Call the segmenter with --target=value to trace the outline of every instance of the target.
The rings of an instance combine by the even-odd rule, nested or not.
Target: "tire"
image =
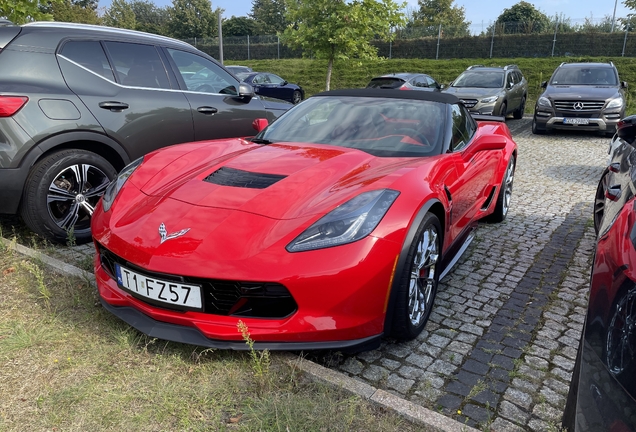
[[[535,119],[533,119],[532,126],[532,133],[535,134],[539,135],[543,135],[547,133],[547,130],[544,128],[540,128],[537,124]]]
[[[69,149],[50,154],[34,165],[27,178],[22,198],[21,215],[26,224],[35,232],[51,242],[58,243],[73,242],[80,244],[91,241],[90,222],[92,211],[111,180],[115,178],[117,172],[107,160],[96,154],[85,150]]]
[[[505,101],[501,106],[500,109],[499,115],[505,119],[507,116],[507,105]]]
[[[292,102],[293,104],[297,104],[301,102],[302,100],[302,95],[300,91],[296,90],[293,93],[292,98]]]
[[[516,161],[513,154],[505,171],[504,175],[497,199],[494,211],[488,218],[488,221],[497,223],[505,220],[509,209],[514,181],[514,174],[516,165]]]
[[[521,104],[518,109],[513,112],[513,118],[516,119],[522,119],[525,109],[526,102],[526,98],[525,95],[522,99]]]
[[[437,264],[441,258],[442,234],[441,226],[437,217],[431,213],[427,213],[421,223],[409,248],[406,263],[398,289],[391,332],[392,336],[400,340],[411,340],[418,336],[423,330],[430,315],[437,289],[439,278],[439,268]],[[421,277],[423,271],[427,272],[427,278]],[[416,273],[412,270],[417,271],[419,277],[412,277]]]
[[[593,213],[593,220],[595,232],[597,236],[601,225],[604,214],[605,200],[605,193],[606,193],[609,181],[609,170],[606,168],[603,173],[597,187],[595,194],[594,206]]]

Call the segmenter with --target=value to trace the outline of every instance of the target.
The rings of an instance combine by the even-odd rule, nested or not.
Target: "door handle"
[[[207,106],[204,106],[197,108],[197,111],[203,114],[208,115],[212,115],[217,113],[219,111],[216,108]]]
[[[100,108],[101,108],[110,110],[114,112],[119,112],[125,109],[129,109],[129,105],[125,103],[121,102],[113,101],[106,101],[98,103]]]

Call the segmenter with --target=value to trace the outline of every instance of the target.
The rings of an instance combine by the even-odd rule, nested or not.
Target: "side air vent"
[[[482,211],[484,211],[488,209],[494,197],[496,189],[497,189],[496,186],[493,186],[488,197],[481,208]]]
[[[204,179],[204,181],[219,185],[226,186],[246,188],[264,189],[287,177],[282,175],[259,173],[245,171],[227,167],[222,167]]]

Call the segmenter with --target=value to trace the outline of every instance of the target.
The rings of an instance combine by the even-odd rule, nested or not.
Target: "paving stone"
[[[382,353],[378,350],[372,350],[374,351],[369,351],[361,353],[357,355],[358,358],[365,361],[369,363],[372,363],[382,357]]]
[[[549,372],[553,375],[565,381],[566,382],[570,382],[572,378],[572,372],[568,372],[563,370],[559,368],[554,368]]]
[[[493,411],[484,407],[479,406],[472,404],[466,404],[462,409],[462,414],[468,417],[474,421],[478,424],[482,425],[486,425],[490,423],[494,415]]]
[[[434,373],[430,372],[425,372],[421,375],[420,382],[420,386],[431,386],[435,388],[440,389],[444,386],[445,380],[438,375]]]
[[[425,369],[433,362],[433,358],[425,355],[411,354],[406,358],[406,362],[415,365],[420,368]]]
[[[406,365],[405,366],[401,366],[398,370],[398,374],[405,378],[410,379],[420,379],[424,376],[425,372],[420,368]]]
[[[529,355],[525,357],[525,362],[531,367],[535,369],[545,369],[547,370],[549,364],[547,360],[534,356],[529,356]]]
[[[509,387],[504,394],[504,399],[505,399],[527,411],[531,408],[533,401],[532,397],[528,394],[513,387]]]
[[[453,373],[458,367],[453,364],[443,360],[437,360],[427,369],[432,372],[437,372],[447,376]]]
[[[529,429],[535,432],[553,432],[555,429],[554,425],[548,423],[542,420],[538,419],[533,419],[528,422],[528,425]]]
[[[543,403],[544,404],[538,404],[534,406],[532,413],[536,416],[545,421],[555,423],[560,421],[563,414],[562,410],[557,409],[547,404]]]
[[[530,414],[522,410],[517,406],[506,400],[501,402],[498,413],[504,418],[513,422],[520,425],[525,425],[529,418],[530,418]]]
[[[490,368],[488,364],[482,363],[472,359],[468,359],[462,367],[466,371],[482,375],[486,374]]]
[[[406,394],[411,388],[415,382],[415,380],[402,378],[395,374],[390,374],[387,379],[386,382],[387,387],[395,390],[402,394]]]
[[[574,360],[570,359],[560,356],[556,355],[552,360],[552,363],[564,370],[570,372],[573,370],[575,364]]]
[[[543,386],[540,390],[540,394],[545,397],[546,402],[554,406],[559,406],[563,405],[565,401],[565,397],[546,386]]]
[[[437,334],[435,334],[430,337],[429,338],[427,342],[428,344],[439,348],[443,348],[447,346],[449,344],[451,340],[449,338],[441,336]]]
[[[352,357],[345,360],[345,361],[340,367],[341,369],[354,375],[357,375],[361,373],[364,368],[364,365],[358,360]]]
[[[375,365],[371,365],[366,368],[362,374],[364,378],[374,383],[376,383],[384,379],[389,375],[389,371],[382,367]]]
[[[401,363],[397,361],[386,358],[381,359],[381,365],[390,370],[394,370],[398,369],[401,365]]]
[[[455,414],[457,410],[461,405],[463,401],[463,399],[457,396],[449,394],[446,394],[437,400],[437,405],[443,408],[443,411],[448,414],[450,413]]]
[[[490,430],[494,432],[524,432],[525,429],[500,417],[501,418],[496,418],[490,426]]]
[[[534,383],[529,382],[522,379],[516,378],[515,377],[512,381],[512,386],[525,392],[528,393],[532,394],[537,392],[539,385]]]

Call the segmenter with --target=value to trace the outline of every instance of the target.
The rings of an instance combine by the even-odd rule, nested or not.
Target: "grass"
[[[382,74],[394,72],[422,72],[430,75],[440,83],[447,84],[453,80],[469,66],[475,64],[498,65],[517,64],[529,83],[528,98],[526,106],[526,113],[533,113],[535,101],[542,92],[540,85],[542,81],[548,80],[556,67],[562,62],[602,62],[613,61],[619,72],[620,80],[629,82],[627,114],[636,114],[636,102],[634,98],[636,90],[636,58],[612,57],[551,57],[547,58],[513,58],[440,60],[426,59],[388,59],[372,61],[340,60],[335,61],[330,89],[363,87],[374,77]],[[327,62],[323,60],[297,59],[282,59],[278,60],[226,61],[226,63],[248,65],[256,70],[269,71],[280,75],[290,82],[299,84],[304,88],[307,97],[325,90]]]
[[[0,378],[3,396],[0,400],[0,431],[32,430],[223,430],[230,428],[240,431],[305,431],[420,430],[397,416],[380,410],[367,402],[336,389],[316,383],[296,371],[275,354],[258,364],[249,353],[205,349],[148,338],[112,316],[99,306],[95,288],[83,280],[60,276],[2,246],[0,253]],[[264,391],[256,391],[264,375],[268,380]]]

